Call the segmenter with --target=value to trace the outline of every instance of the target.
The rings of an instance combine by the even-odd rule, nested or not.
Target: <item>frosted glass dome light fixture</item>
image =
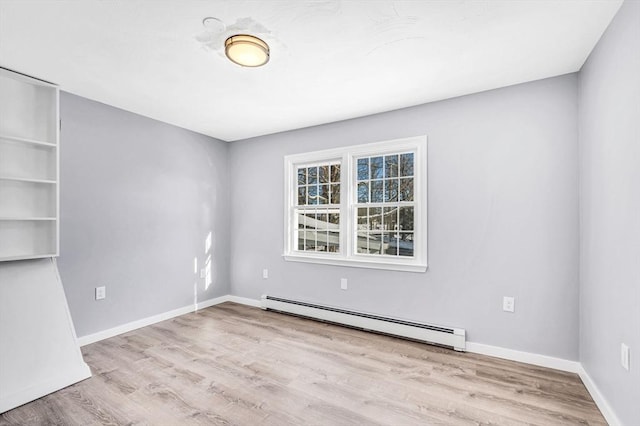
[[[241,66],[248,67],[259,67],[269,62],[270,54],[269,46],[262,40],[255,36],[243,34],[239,34],[227,38],[225,42],[225,54],[231,61]]]

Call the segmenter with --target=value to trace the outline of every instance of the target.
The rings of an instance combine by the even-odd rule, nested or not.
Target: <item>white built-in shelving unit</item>
[[[78,344],[55,257],[59,252],[59,91],[55,85],[0,68],[0,344],[7,343],[7,350],[0,350],[0,414],[4,412],[91,376],[90,369],[83,360]]]
[[[55,85],[0,68],[0,261],[29,259],[58,256],[59,251],[59,91]]]

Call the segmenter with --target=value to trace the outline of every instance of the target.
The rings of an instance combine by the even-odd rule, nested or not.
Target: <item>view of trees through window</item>
[[[357,158],[357,198],[356,202],[357,214],[357,253],[398,256],[414,256],[414,153],[402,153],[388,155]]]
[[[355,218],[355,250],[357,254],[412,257],[414,253],[414,153],[408,152],[355,158],[356,177],[353,191]],[[338,162],[328,163],[297,167],[296,203],[297,231],[297,251],[329,252],[340,253],[341,164]]]

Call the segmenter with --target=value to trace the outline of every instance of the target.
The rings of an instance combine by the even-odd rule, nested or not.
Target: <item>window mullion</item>
[[[352,173],[351,156],[347,153],[342,155],[341,174],[341,212],[340,229],[341,251],[342,255],[348,258],[351,257],[352,249],[352,195],[352,186],[353,182]]]

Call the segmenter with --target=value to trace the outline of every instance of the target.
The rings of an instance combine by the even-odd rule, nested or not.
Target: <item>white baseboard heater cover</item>
[[[346,310],[338,308],[319,305],[298,301],[284,299],[263,294],[261,298],[261,309],[283,312],[310,318],[386,334],[392,335],[422,342],[450,347],[458,351],[465,351],[466,345],[466,333],[464,329],[446,327],[426,324]]]

